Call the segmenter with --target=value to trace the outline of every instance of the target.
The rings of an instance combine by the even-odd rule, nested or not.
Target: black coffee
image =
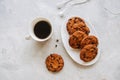
[[[48,22],[44,21],[41,21],[37,23],[36,24],[34,28],[34,32],[37,37],[43,39],[49,36],[51,32],[51,26]]]

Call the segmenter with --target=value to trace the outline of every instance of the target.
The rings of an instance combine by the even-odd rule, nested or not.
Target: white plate
[[[98,53],[96,57],[95,56],[95,60],[94,58],[93,60],[89,62],[85,62],[80,59],[80,50],[71,48],[69,45],[68,41],[69,39],[69,35],[66,29],[66,24],[68,20],[69,19],[66,19],[63,24],[61,28],[61,34],[63,43],[66,50],[69,56],[77,63],[81,65],[88,66],[94,64],[98,59],[100,55],[100,43],[99,41],[98,49]],[[89,24],[88,21],[85,20],[85,21],[88,26],[90,30],[90,35],[94,35],[98,37],[93,25],[91,25],[89,21]]]

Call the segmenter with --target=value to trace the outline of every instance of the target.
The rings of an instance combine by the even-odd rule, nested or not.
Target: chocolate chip
[[[53,67],[51,63],[50,66],[51,67]]]
[[[83,54],[84,59],[86,56],[86,54]]]

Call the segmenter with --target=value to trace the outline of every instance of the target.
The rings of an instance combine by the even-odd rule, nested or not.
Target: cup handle
[[[31,40],[31,36],[30,35],[26,35],[25,38],[27,40]]]

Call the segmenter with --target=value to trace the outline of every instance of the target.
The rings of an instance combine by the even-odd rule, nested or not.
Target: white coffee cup
[[[39,18],[37,18],[32,21],[32,25],[30,26],[29,31],[30,36],[27,36],[26,39],[29,40],[30,38],[30,37],[36,41],[41,42],[45,41],[51,38],[51,37],[53,33],[52,25],[51,24],[49,20],[45,18],[41,17]],[[50,26],[51,31],[50,32],[48,36],[44,38],[40,38],[37,36],[36,35],[34,29],[37,23],[42,21],[47,22]],[[43,27],[45,26],[40,26]]]

